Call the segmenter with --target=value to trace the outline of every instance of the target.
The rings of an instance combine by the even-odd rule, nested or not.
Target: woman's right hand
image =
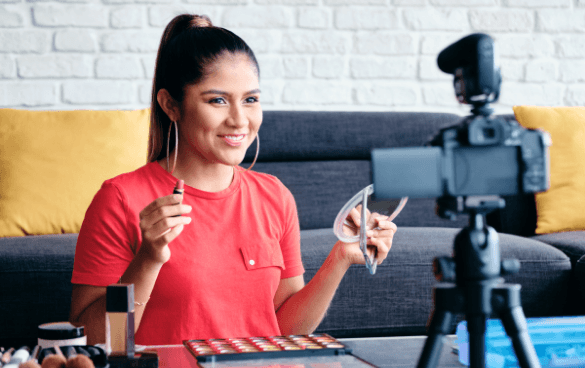
[[[182,231],[185,225],[191,223],[191,217],[181,216],[192,211],[192,206],[181,204],[183,194],[174,194],[167,196],[158,198],[145,207],[139,214],[142,237],[142,242],[139,253],[151,260],[162,264],[168,261],[171,255],[168,244],[178,236]]]

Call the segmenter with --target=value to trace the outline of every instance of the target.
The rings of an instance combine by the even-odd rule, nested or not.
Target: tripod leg
[[[443,287],[440,285],[435,288],[435,310],[431,318],[428,330],[428,335],[416,368],[423,368],[436,367],[443,347],[443,336],[450,332],[454,315],[447,307],[449,303],[459,299],[453,296],[457,294],[457,290],[452,286]]]
[[[520,368],[540,368],[541,366],[537,355],[529,335],[527,324],[520,302],[520,285],[504,285],[499,288],[494,290],[494,293],[499,296],[499,302],[503,304],[499,312],[501,320],[507,334],[512,341],[513,346]]]
[[[467,314],[466,317],[469,336],[469,356],[470,368],[485,368],[485,339],[487,315],[481,313],[479,314]]]

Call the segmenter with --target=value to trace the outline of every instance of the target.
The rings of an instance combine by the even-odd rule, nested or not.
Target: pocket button
[[[253,266],[254,264],[255,266],[255,262],[252,258],[250,261],[249,259],[249,264]]]

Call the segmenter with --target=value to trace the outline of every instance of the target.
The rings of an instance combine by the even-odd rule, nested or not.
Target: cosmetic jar
[[[42,324],[38,326],[38,345],[42,348],[48,348],[56,345],[60,346],[75,345],[87,345],[87,338],[85,335],[83,326],[77,327],[68,322],[55,322],[51,323]]]

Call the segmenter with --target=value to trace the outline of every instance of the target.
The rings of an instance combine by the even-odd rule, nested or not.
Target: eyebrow
[[[229,93],[224,91],[213,89],[209,89],[211,90],[203,91],[201,94],[203,95],[210,94],[229,95]],[[245,93],[245,95],[256,94],[261,92],[261,90],[259,89],[254,89]]]

